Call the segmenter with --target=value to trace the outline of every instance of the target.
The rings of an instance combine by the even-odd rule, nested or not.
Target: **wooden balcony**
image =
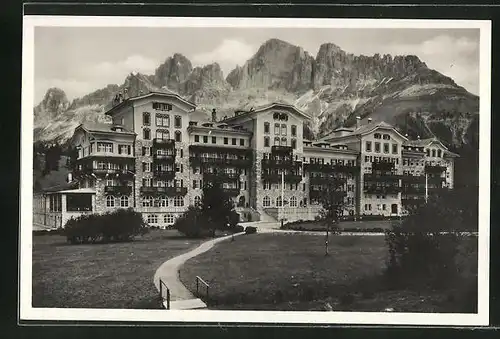
[[[240,177],[240,173],[226,173],[223,172],[219,173],[204,173],[203,176],[204,180],[209,181],[213,181],[217,179],[219,177],[221,181],[226,182],[230,182],[239,181]]]
[[[364,175],[364,181],[381,182],[393,182],[399,180],[402,176],[394,173],[387,173],[383,174],[375,173],[367,173],[365,174]]]
[[[108,175],[119,176],[123,178],[129,178],[134,176],[135,172],[135,158],[131,157],[109,157],[92,156],[83,158],[77,160],[73,169],[73,173],[75,176],[88,175],[104,176]],[[101,162],[99,161],[105,162],[105,167],[97,167],[97,162]]]
[[[153,139],[153,149],[174,149],[175,147],[175,140],[171,139],[162,139],[157,138]]]
[[[434,165],[425,165],[425,172],[428,173],[441,174],[442,172],[446,171],[446,166]]]
[[[130,179],[134,177],[135,176],[135,172],[130,170],[118,169],[112,169],[92,168],[88,168],[81,171],[76,172],[80,174],[85,174],[89,175],[93,174],[99,177],[112,177],[122,179]]]
[[[190,162],[191,166],[208,166],[212,165],[224,167],[250,168],[252,163],[251,159],[244,159],[220,158],[206,157],[194,156],[190,156]]]
[[[355,174],[359,172],[360,168],[358,165],[342,164],[317,163],[304,163],[304,169],[307,171],[312,172],[333,173],[331,172],[346,173],[350,173]]]
[[[295,161],[291,159],[262,159],[261,164],[262,168],[297,168],[301,166],[303,162],[299,161]]]
[[[262,180],[266,182],[273,183],[281,183],[282,179],[282,175],[280,174],[271,173],[271,174],[266,173],[262,173],[261,176]],[[284,177],[284,181],[285,183],[294,184],[298,183],[302,180],[302,176],[297,174],[285,174]]]
[[[218,154],[223,155],[229,154],[244,155],[250,159],[252,155],[252,149],[234,146],[233,147],[229,146],[218,146],[210,144],[197,144],[195,145],[190,145],[189,150],[190,154],[197,154],[194,156],[200,156],[204,153],[214,153]]]
[[[275,145],[271,147],[271,153],[276,154],[280,154],[291,155],[293,152],[293,148],[290,146],[279,146]]]
[[[144,195],[155,195],[176,196],[185,196],[187,193],[187,188],[185,187],[160,187],[146,186],[142,186],[140,189],[141,194]]]
[[[373,162],[372,165],[372,171],[378,171],[376,170],[383,171],[390,171],[394,169],[395,167],[395,163],[389,162]]]
[[[414,194],[418,195],[425,194],[425,184],[423,185],[415,186],[407,185],[403,185],[402,188],[401,192],[404,194]]]
[[[425,184],[425,176],[420,176],[406,175],[402,175],[401,178],[403,183],[421,183]]]
[[[175,163],[175,155],[173,154],[167,154],[169,155],[163,154],[154,154],[153,157],[153,162],[156,163],[166,163],[171,164]]]
[[[153,172],[155,178],[166,180],[171,180],[175,178],[176,172],[175,170],[157,170]]]
[[[104,187],[104,191],[106,195],[130,195],[132,192],[132,186],[119,185],[115,185],[113,186],[106,186]]]
[[[365,184],[363,187],[363,191],[364,193],[373,194],[397,194],[401,192],[402,188],[398,186],[387,186],[367,185]]]
[[[348,179],[342,178],[338,178],[331,176],[311,176],[309,179],[309,183],[312,185],[325,185],[329,183],[332,183],[336,185],[341,185],[346,183]]]

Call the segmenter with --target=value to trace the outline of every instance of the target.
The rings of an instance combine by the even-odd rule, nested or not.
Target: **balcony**
[[[364,181],[383,182],[393,182],[399,180],[402,176],[394,173],[385,173],[381,174],[377,173],[366,173],[368,174],[364,174]]]
[[[346,183],[348,179],[342,178],[338,178],[331,176],[311,176],[309,179],[310,184],[313,185],[324,185],[330,183],[332,183],[336,185],[341,185]]]
[[[88,169],[84,169],[82,172],[86,174],[93,174],[100,177],[105,176],[112,176],[124,179],[128,179],[133,178],[135,174],[134,172],[130,170],[120,169],[110,169],[94,168],[90,168]]]
[[[372,165],[372,171],[378,171],[376,170],[383,171],[390,171],[394,169],[395,167],[395,163],[389,162],[373,162]]]
[[[339,164],[317,163],[305,163],[304,166],[305,170],[312,172],[319,172],[328,173],[333,172],[346,173],[350,173],[354,174],[359,172],[360,168],[359,166],[352,164]]]
[[[200,154],[207,153],[216,153],[221,155],[232,154],[240,155],[244,155],[250,158],[252,155],[252,150],[248,148],[244,148],[236,146],[230,147],[232,146],[219,146],[208,144],[199,144],[195,145],[189,145],[189,152],[192,154],[198,154],[195,156],[200,156]]]
[[[405,194],[415,194],[419,195],[421,194],[425,194],[425,186],[426,185],[422,186],[421,185],[417,186],[403,185],[402,188],[402,193]]]
[[[262,159],[261,164],[262,168],[297,168],[301,166],[303,162],[297,161],[295,161],[291,159]]]
[[[73,172],[75,176],[82,175],[88,175],[93,174],[102,176],[103,175],[118,175],[125,178],[128,177],[133,177],[135,170],[135,158],[131,157],[104,157],[92,156],[76,160]],[[103,164],[98,167],[98,163],[105,163]]]
[[[223,181],[225,182],[230,181],[239,181],[240,177],[240,173],[226,173],[222,172],[220,173],[203,173],[204,180],[210,181],[214,181],[218,178]]]
[[[157,170],[153,172],[154,176],[155,177],[159,179],[170,180],[174,179],[176,174],[175,170]]]
[[[106,195],[130,195],[132,192],[132,186],[118,185],[114,186],[105,186],[104,191]]]
[[[272,174],[266,173],[262,173],[261,176],[262,180],[266,182],[273,183],[281,183],[282,179],[282,175],[280,174],[270,173]],[[287,183],[294,184],[298,183],[302,180],[302,176],[297,174],[285,174],[284,177],[284,182]]]
[[[153,157],[153,162],[156,163],[166,163],[171,164],[175,163],[175,155],[171,154],[165,155],[167,154],[154,154]]]
[[[172,139],[162,139],[156,138],[154,139],[153,140],[153,148],[156,149],[174,149],[175,147],[175,141]]]
[[[227,194],[232,197],[235,197],[239,195],[240,193],[240,189],[238,188],[223,188],[223,191]]]
[[[140,188],[140,190],[141,194],[146,195],[155,195],[176,196],[185,196],[187,193],[187,188],[185,187],[158,187],[148,186],[144,186]]]
[[[243,159],[221,158],[204,157],[196,156],[190,156],[190,162],[191,166],[215,165],[225,167],[247,168],[251,166],[252,162],[250,159]]]
[[[397,194],[401,192],[402,188],[398,186],[386,186],[368,185],[364,185],[363,190],[364,193],[373,194]]]
[[[278,154],[290,154],[290,156],[293,152],[293,148],[290,146],[279,146],[275,145],[271,147],[271,153]]]
[[[445,171],[446,171],[446,166],[432,165],[425,165],[425,171],[426,173],[430,173],[439,174]]]
[[[401,176],[403,184],[404,183],[421,183],[425,184],[425,176],[418,176],[408,175],[404,175],[402,176]]]

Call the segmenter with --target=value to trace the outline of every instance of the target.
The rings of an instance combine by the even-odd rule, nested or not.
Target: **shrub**
[[[257,232],[257,228],[253,226],[247,226],[245,229],[245,233],[248,234],[253,234]]]
[[[73,244],[88,243],[107,242],[130,241],[135,236],[147,233],[147,225],[142,218],[141,214],[130,209],[118,209],[116,211],[104,214],[92,214],[82,215],[77,218],[73,218],[67,221],[64,230],[64,234],[69,242]]]
[[[243,226],[239,225],[236,225],[232,227],[231,226],[230,231],[233,233],[240,233],[245,231],[245,228]]]
[[[188,237],[195,238],[203,237],[208,235],[209,231],[208,226],[208,222],[207,218],[203,215],[201,209],[197,207],[193,206],[189,206],[188,210],[180,217],[176,219],[173,228],[178,230],[181,233]]]

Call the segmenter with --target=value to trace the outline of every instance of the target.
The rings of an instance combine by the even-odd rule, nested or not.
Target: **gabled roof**
[[[195,104],[183,98],[178,94],[171,91],[160,92],[156,91],[151,91],[149,93],[125,99],[120,103],[112,107],[107,111],[106,110],[105,114],[108,115],[117,108],[125,106],[128,102],[131,102],[157,95],[157,96],[161,96],[170,98],[174,98],[180,101],[194,109],[197,108]]]
[[[431,138],[422,139],[412,140],[407,140],[404,144],[404,146],[421,147],[426,147],[435,142],[439,143],[446,151],[447,149],[447,148],[440,140],[435,137]]]
[[[379,122],[374,122],[362,125],[354,130],[350,129],[351,133],[346,134],[341,136],[334,136],[330,134],[320,139],[322,140],[339,139],[347,138],[352,136],[363,135],[370,133],[375,130],[379,128],[391,129],[395,132],[402,138],[407,141],[407,138],[398,131],[396,130],[394,126],[387,123],[383,121]],[[340,130],[338,129],[333,132]]]
[[[241,112],[240,114],[226,118],[224,122],[230,121],[240,117],[247,116],[261,112],[269,109],[274,107],[278,107],[280,106],[286,108],[290,108],[300,115],[307,119],[311,119],[312,117],[310,115],[294,106],[290,104],[282,102],[274,102],[269,104],[253,107],[249,109],[241,110],[236,110],[236,112]]]
[[[125,135],[135,135],[135,133],[124,128],[124,127],[120,126],[121,130],[123,131],[118,131],[112,130],[112,127],[117,125],[102,123],[86,123],[88,122],[81,124],[75,129],[81,128],[86,131],[90,133],[94,132],[103,133],[109,133]]]

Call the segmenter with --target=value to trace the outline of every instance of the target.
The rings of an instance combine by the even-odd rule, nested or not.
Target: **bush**
[[[186,212],[174,222],[173,228],[178,230],[181,233],[188,237],[193,238],[206,237],[209,233],[208,220],[202,213],[201,209],[197,207],[190,206]]]
[[[230,231],[233,233],[240,233],[245,231],[245,228],[243,226],[239,225],[234,225],[236,226],[230,227]]]
[[[257,228],[252,226],[247,226],[245,229],[245,234],[253,234],[257,232]]]
[[[118,209],[116,211],[104,214],[89,214],[68,220],[64,229],[64,234],[69,242],[73,244],[107,242],[111,242],[130,241],[135,236],[147,233],[147,225],[142,218],[141,214],[130,209]]]

